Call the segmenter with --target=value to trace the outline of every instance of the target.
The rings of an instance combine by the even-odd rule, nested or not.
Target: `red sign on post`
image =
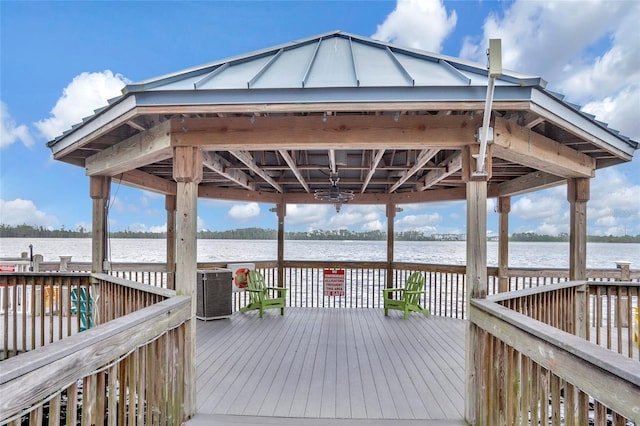
[[[15,272],[16,270],[16,265],[14,264],[0,264],[0,272]]]
[[[324,269],[324,296],[332,296],[345,297],[345,269]]]

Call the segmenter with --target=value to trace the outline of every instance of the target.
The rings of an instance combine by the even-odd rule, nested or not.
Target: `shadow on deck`
[[[405,424],[464,425],[464,339],[465,321],[432,316],[413,315],[405,321],[401,313],[393,311],[385,318],[381,309],[349,309],[287,308],[284,317],[275,310],[266,312],[263,319],[258,318],[257,312],[237,313],[228,319],[205,322],[197,321],[197,416],[187,424],[194,425],[217,424],[293,424],[308,425],[365,424],[370,425]]]

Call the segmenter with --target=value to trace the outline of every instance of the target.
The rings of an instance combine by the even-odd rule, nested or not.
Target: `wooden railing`
[[[179,424],[184,420],[183,405],[185,366],[187,361],[183,344],[191,316],[191,298],[182,296],[178,298],[173,291],[160,289],[103,274],[94,274],[91,294],[96,320],[89,329],[3,361],[0,370],[0,425],[85,424]],[[73,274],[72,278],[84,278],[84,286],[88,289],[89,275]]]
[[[603,424],[626,425],[628,420],[640,425],[640,363],[563,330],[577,330],[575,319],[576,309],[580,309],[580,291],[585,292],[585,282],[572,282],[472,300],[470,304],[470,321],[475,329],[470,336],[477,336],[472,340],[475,388],[475,417],[478,424],[565,424],[570,425]],[[630,289],[626,282],[620,287]],[[587,308],[594,303],[585,302]],[[637,307],[637,292],[634,301]]]
[[[589,282],[589,301],[590,323],[587,329],[587,338],[593,342],[631,358],[637,358],[640,362],[640,341],[640,333],[638,320],[640,300],[640,283]]]
[[[90,293],[90,279],[88,274],[51,273],[45,274],[22,272],[18,273],[0,273],[0,318],[4,330],[2,345],[2,360],[36,348],[47,345],[77,333],[82,326],[82,317],[77,310],[81,309],[77,295]]]
[[[287,289],[287,304],[294,307],[381,308],[383,303],[382,298],[382,289],[387,285],[387,264],[382,262],[338,262],[284,261],[284,285]],[[401,263],[392,263],[393,273],[392,286],[402,287],[407,277],[414,272],[422,272],[425,277],[425,292],[421,300],[422,306],[435,315],[462,319],[466,318],[465,308],[466,286],[466,270],[465,266]],[[509,283],[511,291],[544,286],[568,281],[568,270],[509,269]],[[323,273],[324,268],[336,268],[345,270],[345,297],[324,296]],[[269,285],[278,285],[276,262],[255,262],[256,269],[263,273]],[[498,268],[488,268],[487,294],[498,294]],[[608,276],[611,281],[619,280],[620,270],[597,270],[593,275],[601,280]],[[244,293],[237,292],[233,294],[233,310],[236,311],[246,304],[248,299]],[[201,265],[206,268],[225,267],[224,263]],[[633,271],[631,277],[640,283],[640,271]]]

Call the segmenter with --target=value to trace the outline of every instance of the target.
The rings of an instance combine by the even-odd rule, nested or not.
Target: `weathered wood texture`
[[[42,424],[38,419],[42,410],[51,409],[51,405],[45,408],[44,399],[63,394],[74,404],[78,401],[77,383],[81,380],[84,384],[81,398],[83,424],[93,423],[107,417],[112,424],[114,415],[123,419],[126,412],[135,413],[146,406],[148,415],[139,417],[141,421],[128,424],[178,424],[184,420],[181,401],[163,398],[163,392],[179,387],[182,376],[174,374],[174,369],[185,363],[178,337],[190,319],[190,302],[188,297],[176,297],[51,344],[43,351],[34,351],[3,361],[0,373],[0,422],[10,421],[24,414],[20,411],[31,406],[31,416],[34,425]],[[141,353],[154,354],[153,361],[159,363],[155,368],[145,368]],[[111,409],[105,412],[103,403],[106,398]],[[117,380],[116,392],[106,384],[113,384]],[[117,394],[121,403],[116,408],[114,402]],[[72,407],[68,407],[69,415],[76,415]],[[141,376],[140,371],[148,372]]]
[[[25,274],[3,274],[0,278],[1,313],[0,330],[2,335],[1,350],[1,359],[5,359],[52,343],[77,333],[80,328],[81,320],[80,316],[73,312],[75,306],[70,295],[73,290],[78,293],[82,291],[89,292],[90,286],[89,274],[82,275],[63,273],[46,274],[29,273]]]
[[[478,424],[537,424],[539,420],[546,423],[550,418],[554,424],[560,424],[561,416],[569,424],[587,424],[588,396],[596,402],[592,414],[596,424],[606,424],[607,412],[600,404],[612,410],[618,420],[624,417],[636,423],[640,422],[640,363],[589,342],[500,305],[490,299],[471,301],[470,321],[486,331],[481,361],[487,384],[477,400],[481,407]],[[564,398],[560,394],[562,387],[566,388]],[[513,399],[509,394],[509,389],[513,390]],[[506,363],[497,360],[512,360]],[[496,419],[507,419],[504,423]],[[501,382],[506,376],[507,382]]]
[[[333,309],[288,309],[283,317],[274,311],[259,319],[257,313],[235,314],[229,319],[198,323],[198,368],[197,385],[199,414],[336,419],[438,419],[444,422],[454,420],[462,424],[464,363],[463,344],[464,322],[445,318],[418,316],[403,320],[401,313],[384,318],[381,310]],[[260,342],[260,349],[256,350],[256,342]]]
[[[91,272],[104,272],[104,263],[107,259],[107,228],[107,208],[110,191],[111,178],[103,176],[92,176],[90,179],[90,195],[92,199],[92,267]]]

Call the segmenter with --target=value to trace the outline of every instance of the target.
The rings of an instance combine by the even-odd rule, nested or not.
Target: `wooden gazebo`
[[[483,298],[486,286],[486,199],[497,198],[500,217],[500,269],[506,272],[508,220],[511,196],[566,183],[571,218],[570,279],[586,279],[586,208],[589,197],[589,183],[596,169],[630,161],[638,145],[548,90],[543,79],[504,70],[497,76],[492,76],[486,66],[454,58],[401,47],[342,32],[333,32],[188,69],[124,87],[122,95],[49,144],[55,159],[85,168],[90,180],[90,194],[93,201],[93,272],[106,271],[106,206],[112,181],[165,194],[167,214],[167,266],[178,294],[193,295],[196,278],[197,198],[240,200],[276,204],[279,228],[278,262],[282,265],[286,204],[309,203],[386,204],[389,237],[388,252],[389,266],[393,260],[393,224],[398,204],[450,200],[467,200],[467,282],[471,298]],[[475,419],[473,357],[468,356],[467,419]],[[193,387],[185,397],[187,417],[195,413]],[[484,111],[493,77],[496,81],[489,116]],[[194,355],[195,328],[186,337]],[[475,325],[469,328],[467,343],[474,346]],[[186,382],[193,378],[195,363],[186,369]]]

